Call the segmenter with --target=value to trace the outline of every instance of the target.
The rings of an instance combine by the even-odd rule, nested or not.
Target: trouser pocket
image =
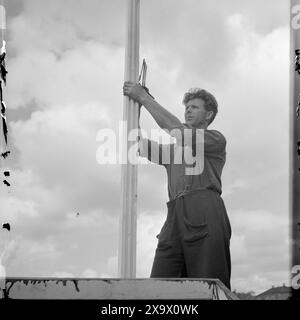
[[[156,237],[158,240],[157,248],[158,250],[162,250],[170,248],[172,245],[172,237],[174,233],[175,222],[174,207],[174,203],[172,202],[168,202],[170,203],[167,203],[168,208],[168,212],[166,220],[163,225],[160,232]]]
[[[187,218],[184,218],[184,223],[185,227],[184,234],[184,239],[183,237],[184,242],[189,243],[193,243],[203,239],[208,236],[209,232],[208,231],[208,226],[206,223],[198,224],[191,223]]]
[[[184,242],[192,244],[192,243],[196,243],[201,240],[207,237],[209,233],[209,231],[206,214],[210,209],[211,205],[210,204],[210,200],[209,195],[204,194],[194,194],[190,196],[185,198],[183,202],[183,210],[182,214],[183,218],[183,224],[184,228],[183,237]]]

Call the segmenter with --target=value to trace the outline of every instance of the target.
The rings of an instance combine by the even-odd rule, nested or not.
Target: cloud
[[[102,278],[117,278],[119,277],[118,270],[118,259],[117,255],[115,255],[108,258],[107,261],[105,268],[101,269],[103,270],[100,276]]]
[[[122,60],[124,51],[120,49],[112,50],[102,44],[91,40],[79,45],[78,49],[70,49],[59,59],[50,51],[45,49],[40,51],[31,48],[27,51],[25,51],[10,60],[10,78],[11,84],[7,90],[7,102],[14,108],[24,107],[33,101],[38,105],[39,109],[60,108],[65,105],[75,105],[79,109],[84,108],[86,104],[94,104],[102,103],[101,109],[105,112],[114,115],[116,110],[122,110],[122,100],[121,91],[122,85],[120,73],[123,69]],[[108,102],[114,104],[114,108],[107,106]]]
[[[82,274],[83,277],[86,278],[95,278],[97,277],[97,273],[94,269],[88,268],[89,269],[85,269]]]
[[[156,235],[160,232],[164,221],[166,217],[166,213],[158,212],[143,212],[138,216],[138,220],[137,222],[138,226],[137,241],[137,277],[146,278],[150,277],[151,270],[155,252],[157,241]]]
[[[232,283],[233,287],[242,292],[256,291],[257,295],[261,291],[265,290],[273,285],[281,286],[284,282],[287,284],[289,280],[289,248],[288,215],[284,216],[279,216],[267,211],[257,210],[259,211],[247,211],[243,209],[231,212],[231,222],[233,233],[231,241],[232,269]]]
[[[232,195],[233,194],[239,190],[243,189],[248,186],[248,185],[247,181],[239,178],[236,179],[238,180],[233,181],[233,183],[232,184],[227,186],[225,191],[222,194],[222,195],[225,199],[228,195]]]
[[[58,271],[54,273],[53,272],[53,277],[58,278],[74,278],[74,275],[71,273],[62,271]]]
[[[15,123],[11,123],[12,130],[12,134],[15,144],[21,155],[19,161],[22,165],[32,172],[33,179],[42,187],[54,192],[58,191],[56,195],[61,205],[66,204],[72,204],[73,210],[84,210],[87,208],[92,208],[105,206],[105,198],[101,200],[102,206],[97,198],[95,194],[107,192],[109,199],[112,195],[109,190],[116,187],[116,180],[113,173],[113,168],[102,168],[96,161],[96,131],[103,126],[107,125],[105,115],[99,106],[91,105],[86,105],[85,108],[74,112],[73,106],[67,106],[59,110],[55,110],[51,109],[43,112],[38,111],[33,114],[30,120],[23,122],[19,121]],[[60,190],[64,190],[64,195],[60,194]],[[103,179],[107,180],[106,184],[103,184]],[[39,137],[36,136],[36,132],[39,132]]]

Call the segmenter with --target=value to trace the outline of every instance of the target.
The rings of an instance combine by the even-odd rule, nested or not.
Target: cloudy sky
[[[11,187],[0,186],[0,223],[10,222],[12,231],[1,236],[12,243],[4,262],[8,276],[25,277],[73,276],[78,277],[117,277],[118,221],[120,211],[120,165],[100,165],[96,160],[97,150],[102,143],[95,139],[99,130],[107,128],[117,130],[122,117],[123,103],[122,89],[124,70],[125,20],[125,1],[119,0],[23,0],[5,1],[7,12],[7,52],[8,84],[4,90],[9,126],[9,147],[13,154],[1,164],[11,170]],[[287,0],[234,0],[218,1],[200,0],[141,0],[141,58],[146,58],[148,65],[147,83],[156,99],[183,120],[182,96],[189,87],[203,87],[215,94],[219,102],[219,113],[212,127],[222,132],[227,139],[227,161],[223,173],[223,197],[233,229],[231,245],[232,263],[232,288],[241,291],[254,291],[258,294],[274,285],[287,284],[289,276],[288,217],[288,131],[289,9]],[[164,168],[153,165],[140,165],[138,181],[138,214],[137,277],[149,277],[158,234],[166,216],[167,188]],[[148,114],[142,113],[142,126],[148,130],[158,127]]]

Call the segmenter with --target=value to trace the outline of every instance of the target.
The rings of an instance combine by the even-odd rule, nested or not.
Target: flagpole
[[[119,243],[118,262],[118,267],[119,277],[124,278],[136,278],[136,230],[137,220],[136,216],[137,206],[137,165],[129,163],[127,155],[129,149],[137,142],[133,141],[128,141],[128,134],[134,129],[138,128],[138,104],[128,97],[124,97],[124,103],[123,120],[125,124],[123,135],[123,159],[126,163],[122,164],[121,173],[121,210]],[[125,52],[125,73],[124,77],[126,81],[138,82],[139,62],[139,22],[140,0],[127,0],[127,26]]]

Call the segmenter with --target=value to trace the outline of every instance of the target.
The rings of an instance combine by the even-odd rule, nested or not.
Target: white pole
[[[137,190],[137,165],[128,162],[127,151],[136,143],[135,141],[129,142],[127,138],[130,131],[138,127],[138,104],[127,97],[124,97],[124,109],[123,120],[128,126],[124,128],[123,141],[123,158],[128,163],[122,164],[121,181],[121,206],[122,210],[120,222],[119,248],[118,257],[118,269],[120,278],[135,278],[136,274],[136,228]],[[139,22],[140,0],[127,0],[127,30],[125,52],[125,81],[138,82],[139,64]]]

